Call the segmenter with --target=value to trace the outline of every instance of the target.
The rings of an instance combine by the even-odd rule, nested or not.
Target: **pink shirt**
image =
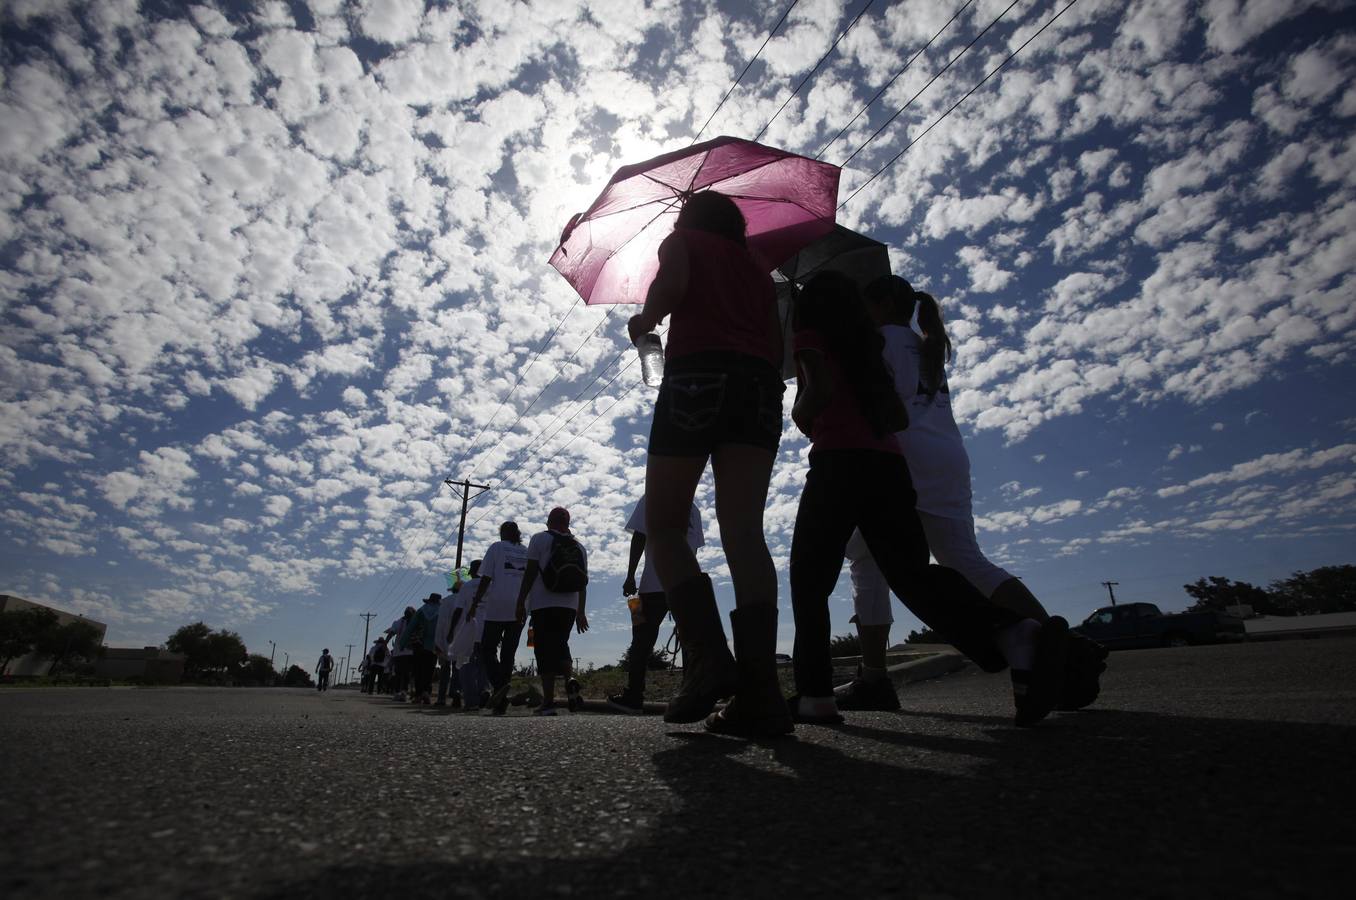
[[[902,453],[898,440],[892,433],[879,437],[875,435],[858,399],[837,358],[827,347],[821,335],[817,331],[801,330],[794,335],[794,351],[814,350],[822,354],[833,383],[832,401],[811,423],[811,451],[844,449],[869,450],[898,454]]]
[[[774,366],[780,365],[780,337],[776,333],[776,295],[770,274],[745,247],[713,233],[687,228],[677,228],[665,242],[682,241],[687,248],[689,267],[687,291],[671,316],[666,359],[671,360],[703,351],[732,351],[765,359]]]

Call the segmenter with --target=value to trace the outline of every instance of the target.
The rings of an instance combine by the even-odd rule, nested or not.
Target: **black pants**
[[[514,621],[486,621],[480,644],[481,659],[484,666],[484,674],[492,689],[497,689],[507,683],[512,676],[515,658],[524,625]]]
[[[328,670],[320,670],[318,674],[318,679],[317,690],[322,691],[327,690],[329,681],[330,671]]]
[[[415,649],[413,659],[414,692],[418,696],[426,696],[431,694],[434,669],[436,664],[436,654],[432,651],[421,647]]]
[[[637,622],[633,617],[632,640],[628,653],[628,682],[627,693],[634,697],[643,697],[648,666],[662,624],[669,611],[665,594],[661,592],[641,593],[641,621]]]
[[[448,694],[451,679],[455,672],[455,666],[450,659],[439,658],[437,661],[438,677],[437,703],[445,703]]]
[[[399,693],[404,692],[408,689],[413,667],[414,657],[410,654],[393,656],[394,679],[392,683],[392,692]]]
[[[916,497],[903,456],[867,450],[832,450],[813,453],[796,519],[790,558],[790,580],[795,627],[794,672],[799,694],[821,698],[832,694],[832,672],[828,599],[841,572],[846,545],[854,528],[858,527],[891,589],[917,618],[988,671],[1000,671],[1006,664],[993,641],[996,630],[1017,620],[1013,614],[995,606],[955,571],[928,564],[929,550],[916,510]]]

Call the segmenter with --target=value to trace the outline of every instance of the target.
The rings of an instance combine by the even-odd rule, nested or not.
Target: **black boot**
[[[730,613],[738,675],[738,686],[734,697],[723,710],[709,716],[706,721],[707,730],[750,738],[775,737],[792,733],[794,725],[777,676],[775,659],[777,618],[777,607],[772,604],[758,604],[736,609]]]
[[[1102,645],[1076,632],[1070,631],[1067,648],[1065,678],[1057,709],[1063,711],[1079,710],[1093,703],[1098,697],[1100,690],[1100,675],[1105,671],[1108,652]]]
[[[717,701],[731,695],[736,688],[736,668],[727,643],[710,579],[703,573],[685,581],[668,593],[667,600],[676,625],[684,652],[683,680],[678,693],[669,701],[663,719],[670,723],[689,723],[701,721],[710,713]]]

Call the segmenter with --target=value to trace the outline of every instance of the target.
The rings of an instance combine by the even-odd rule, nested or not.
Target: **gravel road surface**
[[[541,897],[1012,897],[1071,898],[1347,896],[1356,837],[1351,821],[1356,802],[1356,638],[1113,653],[1101,701],[1088,712],[1060,715],[1029,731],[1011,727],[1007,678],[970,671],[907,687],[902,714],[854,713],[843,728],[799,728],[794,739],[754,744],[643,718],[584,713],[543,720],[523,715],[495,718],[414,708],[348,691],[220,689],[0,689],[0,893],[7,897],[458,898]]]

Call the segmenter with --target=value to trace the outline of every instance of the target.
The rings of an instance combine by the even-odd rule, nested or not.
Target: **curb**
[[[899,688],[908,684],[937,678],[963,670],[971,665],[965,657],[953,651],[939,651],[932,654],[888,667],[887,672],[895,687]],[[582,711],[617,715],[628,715],[612,708],[603,699],[584,699]],[[644,704],[644,715],[663,714],[666,703],[647,700]],[[847,688],[846,684],[835,688],[835,694]]]

